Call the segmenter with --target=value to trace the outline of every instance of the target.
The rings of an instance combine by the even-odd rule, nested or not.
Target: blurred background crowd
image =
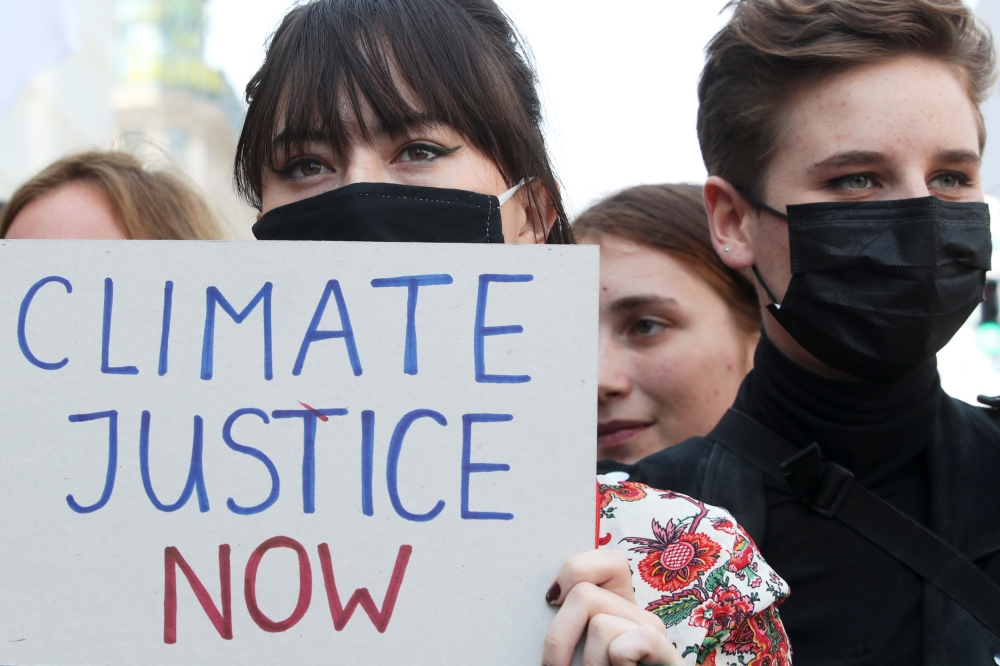
[[[265,42],[293,1],[283,0],[0,0],[0,203],[29,178],[61,156],[87,149],[116,147],[137,154],[142,160],[180,171],[205,197],[231,239],[248,239],[256,212],[237,197],[232,185],[233,156],[244,116],[243,88],[263,59]],[[702,183],[705,174],[694,130],[697,103],[695,88],[705,42],[723,25],[725,0],[631,0],[615,3],[579,0],[570,5],[558,0],[508,0],[501,2],[534,49],[545,108],[546,134],[572,217],[603,196],[635,184],[670,182]],[[1000,326],[997,322],[996,290],[994,282],[987,301],[938,357],[944,390],[971,403],[978,394],[1000,394]],[[996,95],[983,106],[989,137],[982,172],[984,189],[994,211],[994,247],[1000,244],[1000,138],[1000,99]],[[994,32],[1000,32],[1000,0],[969,2]],[[1000,269],[999,251],[993,265]]]

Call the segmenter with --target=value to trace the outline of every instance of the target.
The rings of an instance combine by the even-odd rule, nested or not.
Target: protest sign
[[[265,664],[282,663],[535,664],[552,614],[543,595],[564,559],[593,546],[598,254],[595,247],[336,243],[84,242],[0,241],[0,371],[5,387],[0,407],[0,664]]]

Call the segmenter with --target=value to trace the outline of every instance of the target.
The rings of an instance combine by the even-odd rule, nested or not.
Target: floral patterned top
[[[762,558],[752,540],[728,512],[671,491],[660,491],[641,484],[598,476],[598,509],[597,546],[619,548],[629,557],[636,598],[640,606],[660,617],[668,629],[668,635],[684,658],[684,664],[707,666],[782,666],[791,665],[791,649],[776,607],[790,594],[787,585]]]

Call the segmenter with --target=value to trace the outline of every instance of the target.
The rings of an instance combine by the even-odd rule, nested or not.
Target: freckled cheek
[[[692,390],[699,381],[697,376],[703,365],[701,361],[702,351],[697,348],[697,343],[682,335],[683,339],[676,339],[658,347],[637,354],[630,365],[633,385],[661,406],[687,402],[696,399],[692,394]]]
[[[662,408],[681,410],[710,402],[723,396],[728,400],[743,378],[731,340],[692,333],[681,336],[662,346],[636,355],[630,364],[633,385],[647,395]]]

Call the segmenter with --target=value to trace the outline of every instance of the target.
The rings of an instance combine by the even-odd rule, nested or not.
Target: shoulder
[[[1000,399],[994,399],[997,403],[988,407],[975,406],[958,399],[946,396],[944,408],[948,428],[968,433],[972,436],[970,442],[974,444],[984,444],[1000,450]]]
[[[628,479],[659,488],[666,488],[691,495],[699,496],[701,477],[714,442],[703,437],[693,437],[681,443],[652,454],[633,464],[625,464],[607,460],[598,461],[598,473],[621,472],[628,474]]]
[[[661,491],[641,483],[612,481],[598,476],[600,546],[622,550],[630,560],[637,603],[663,620],[669,635],[685,657],[685,663],[702,663],[713,653],[718,665],[741,663],[736,656],[760,658],[760,663],[790,664],[789,645],[776,608],[788,594],[787,584],[765,563],[751,537],[728,512],[674,491]]]

